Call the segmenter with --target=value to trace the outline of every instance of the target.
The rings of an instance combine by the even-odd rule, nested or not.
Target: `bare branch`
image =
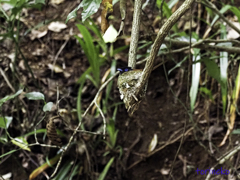
[[[132,28],[131,40],[129,52],[128,66],[133,68],[134,69],[135,69],[136,63],[136,57],[138,44],[139,34],[141,16],[141,12],[142,0],[135,0],[134,9],[133,19]]]
[[[167,34],[176,22],[189,10],[191,5],[193,4],[194,0],[186,0],[172,15],[166,22],[162,27],[158,33],[154,43],[152,49],[150,53],[150,56],[147,62],[146,63],[144,70],[143,68],[143,73],[138,82],[135,88],[136,89],[135,92],[137,98],[139,94],[146,84],[148,80],[152,70],[153,69],[154,61],[156,57],[160,47],[162,44],[164,40],[164,39],[167,35]],[[132,96],[129,104],[132,105],[136,103],[135,99]]]

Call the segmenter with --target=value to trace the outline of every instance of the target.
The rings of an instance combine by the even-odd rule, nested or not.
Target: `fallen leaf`
[[[154,134],[154,135],[148,149],[148,153],[152,152],[155,148],[158,142],[157,134]]]
[[[48,64],[49,69],[53,70],[55,73],[62,73],[63,71],[63,70],[60,66],[56,65],[55,66],[51,64]]]
[[[30,39],[33,40],[37,38],[40,38],[46,35],[47,34],[47,30],[40,32],[42,31],[34,30],[35,29],[31,30]]]
[[[60,22],[56,21],[58,22],[53,22],[49,24],[48,29],[54,32],[61,32],[61,30],[67,28],[67,25],[65,23],[61,22]]]
[[[56,5],[60,4],[64,2],[64,0],[51,0],[51,4],[56,4]]]
[[[229,27],[229,29],[227,35],[227,39],[236,39],[240,37],[240,34],[233,29]],[[232,22],[239,30],[240,28],[240,23],[238,22]]]

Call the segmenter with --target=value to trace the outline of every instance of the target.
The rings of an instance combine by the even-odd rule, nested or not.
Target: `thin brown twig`
[[[220,51],[225,51],[231,53],[236,53],[240,54],[240,48],[238,47],[230,47],[221,45],[221,46],[212,45],[206,44],[204,43],[215,43],[230,42],[238,44],[240,44],[240,42],[236,40],[215,40],[205,39],[207,40],[201,39],[203,40],[197,41],[198,44],[192,44],[192,46],[194,45],[195,48],[205,49],[209,50]],[[185,41],[176,40],[168,38],[165,38],[164,43],[171,43],[172,46],[180,47],[184,47],[188,46],[189,48],[189,42]],[[198,43],[198,42],[202,42],[200,43]]]
[[[106,136],[106,119],[101,109],[96,101],[96,100],[95,98],[95,102],[94,102],[101,115],[103,119],[103,137],[105,140]]]
[[[15,93],[15,90],[9,81],[7,77],[1,67],[0,68],[0,72],[7,84],[12,91],[13,92]]]
[[[54,58],[53,67],[51,70],[51,76],[53,76],[53,74],[54,68],[56,64],[56,60],[57,60],[60,54],[66,45],[69,40],[68,38],[66,41],[65,39],[65,41],[62,45],[57,53]]]

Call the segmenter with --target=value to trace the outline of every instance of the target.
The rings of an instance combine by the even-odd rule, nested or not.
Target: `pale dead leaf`
[[[49,69],[53,70],[55,73],[62,73],[63,71],[63,69],[59,66],[57,65],[53,66],[52,64],[48,64]]]
[[[10,172],[6,174],[1,176],[3,178],[6,180],[7,180],[11,179],[12,175],[12,173]]]
[[[46,35],[47,34],[47,30],[40,32],[42,31],[34,30],[35,29],[31,30],[31,32],[30,39],[33,40],[37,38],[40,38]]]
[[[24,63],[24,60],[21,60],[18,65],[18,67],[22,70],[26,70]]]
[[[236,39],[240,37],[240,34],[234,30],[232,28],[228,27],[227,39]],[[240,28],[240,23],[238,22],[232,22],[239,30]]]
[[[51,4],[56,4],[56,5],[60,4],[64,2],[64,0],[51,0]]]
[[[168,175],[170,171],[170,169],[164,168],[163,167],[160,171],[162,175]]]
[[[60,22],[56,21],[58,22],[53,22],[49,24],[48,29],[54,32],[59,32],[63,29],[67,28],[67,25],[65,23],[61,22]]]
[[[193,19],[192,21],[192,25],[190,22],[191,21],[186,21],[184,25],[184,31],[189,30],[191,27],[194,28],[198,25],[196,23]]]
[[[154,135],[148,149],[148,153],[152,152],[155,148],[158,142],[157,134],[154,134]]]
[[[65,71],[62,73],[64,73],[64,77],[67,78],[68,78],[72,75],[71,74]]]
[[[42,48],[36,48],[38,49],[34,49],[36,50],[32,52],[32,55],[35,56],[42,56],[44,54],[45,50]]]

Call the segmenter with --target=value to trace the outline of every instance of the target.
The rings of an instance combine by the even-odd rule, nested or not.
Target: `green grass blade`
[[[85,79],[84,79],[81,84],[78,91],[77,104],[77,109],[78,119],[80,123],[82,121],[81,106],[81,97],[82,91],[85,81]]]
[[[23,89],[18,90],[15,94],[8,96],[6,96],[0,100],[0,106],[1,108],[2,104],[9,100],[14,98],[20,94],[22,93]]]
[[[8,116],[2,117],[0,115],[0,128],[4,128],[7,129],[11,123],[13,118]]]
[[[234,6],[232,6],[230,10],[238,17],[238,21],[240,22],[240,9]]]
[[[17,150],[12,150],[8,152],[1,155],[0,154],[0,158],[1,158],[8,155],[13,153],[21,149],[15,149]]]
[[[110,167],[114,160],[114,157],[112,157],[109,161],[107,165],[105,167],[103,171],[100,175],[98,179],[99,180],[104,180],[105,177]]]
[[[222,14],[226,12],[227,10],[231,9],[231,6],[229,5],[225,5],[220,11]],[[216,15],[213,20],[211,24],[212,27],[218,19],[219,17],[219,15]]]
[[[196,102],[197,92],[198,94],[199,79],[200,77],[201,63],[199,62],[195,63],[193,63],[192,68],[192,82],[190,92],[190,104],[191,112],[193,112],[195,103]],[[200,51],[199,49],[195,49],[194,47],[193,62],[196,61],[200,60],[201,57],[199,53]]]
[[[84,48],[83,48],[86,55],[87,55],[89,63],[92,68],[93,71],[92,71],[95,81],[97,81],[98,85],[100,84],[100,71],[99,54],[97,48],[94,46],[92,37],[91,36],[86,27],[80,24],[77,24],[77,26],[83,37],[85,44]],[[81,45],[81,47],[83,43],[82,41]],[[78,39],[79,41],[79,38]]]
[[[85,82],[86,76],[86,75],[91,73],[92,72],[92,68],[90,66],[80,77],[77,82],[79,84],[83,82],[84,80]]]
[[[222,101],[223,107],[223,114],[225,114],[227,102],[227,76],[228,60],[228,53],[226,52],[220,52],[220,70],[221,86]],[[223,24],[221,27],[221,37],[222,39],[226,39],[226,28]],[[222,45],[225,43],[220,44]]]

